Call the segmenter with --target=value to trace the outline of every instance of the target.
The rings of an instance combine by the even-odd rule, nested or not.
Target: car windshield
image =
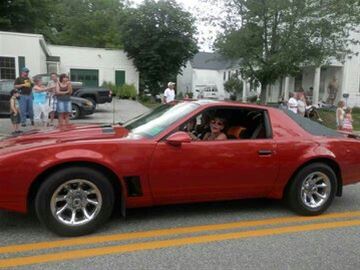
[[[149,138],[153,138],[154,137],[174,123],[181,119],[185,116],[199,107],[201,105],[194,103],[180,103],[176,105],[165,104],[158,107],[153,110],[149,113],[140,116],[125,123],[123,126],[128,129],[131,133]]]

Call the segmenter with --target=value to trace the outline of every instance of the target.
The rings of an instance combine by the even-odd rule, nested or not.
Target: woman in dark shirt
[[[72,93],[72,86],[68,76],[65,74],[61,74],[59,78],[59,82],[56,86],[56,91],[55,91],[57,98],[57,110],[58,114],[59,126],[69,125],[69,120],[70,114],[72,110],[70,97]]]

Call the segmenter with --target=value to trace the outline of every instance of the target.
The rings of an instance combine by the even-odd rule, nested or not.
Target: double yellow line
[[[89,248],[57,252],[56,251],[46,254],[0,259],[0,268],[12,267],[43,263],[76,259],[136,251],[150,250],[194,244],[208,243],[212,242],[245,238],[267,236],[310,231],[360,226],[360,219],[353,219],[360,217],[360,211],[352,211],[354,212],[335,213],[312,217],[287,217],[219,224],[199,226],[176,228],[117,234],[100,236],[75,238],[64,240],[7,246],[0,247],[0,254],[4,254],[24,252],[59,248],[80,246],[116,242],[127,240],[154,238],[158,237],[182,235],[194,233],[202,233],[214,231],[234,230],[242,228],[297,223],[319,221],[331,219],[351,219],[322,223],[316,223],[291,226],[277,227],[225,233],[218,233],[163,240],[157,240],[127,244],[117,245],[95,248]]]

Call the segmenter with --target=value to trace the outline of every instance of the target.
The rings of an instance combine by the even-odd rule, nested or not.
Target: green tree
[[[121,33],[119,29],[126,16],[126,10],[122,0],[54,0],[54,10],[50,22],[53,31],[47,37],[52,43],[65,45],[97,47],[116,48],[121,48]]]
[[[231,99],[232,99],[236,100],[237,96],[241,95],[243,90],[243,82],[239,78],[237,75],[233,74],[230,79],[225,82],[224,84],[224,88],[230,95]]]
[[[51,8],[53,0],[2,0],[0,3],[0,31],[10,31],[28,33],[47,33],[49,29],[48,21],[50,20],[51,12]]]
[[[215,46],[221,53],[230,58],[242,59],[241,71],[242,77],[258,80],[261,84],[261,102],[265,101],[266,87],[282,76],[293,75],[299,72],[301,66],[308,65],[318,66],[324,64],[330,59],[334,57],[340,60],[344,59],[345,55],[350,53],[348,45],[357,41],[351,40],[350,31],[356,31],[359,22],[360,6],[358,0],[348,0],[344,1],[332,0],[225,0],[230,11],[223,24],[224,31],[217,40]]]
[[[184,11],[178,6],[174,0],[165,1],[165,0],[156,1],[152,0],[147,0],[137,8],[130,11],[130,13],[122,27],[122,40],[124,48],[128,55],[133,60],[136,67],[140,73],[143,81],[153,94],[159,93],[163,83],[175,78],[181,68],[197,51],[196,41],[194,37],[195,32],[194,21],[190,13]]]

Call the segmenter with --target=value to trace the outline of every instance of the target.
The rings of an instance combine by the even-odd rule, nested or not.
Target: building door
[[[75,81],[82,82],[83,84],[83,86],[92,87],[98,87],[99,85],[99,79],[98,70],[80,69],[70,69],[71,81]]]
[[[123,86],[121,85],[125,84],[125,71],[120,70],[116,70],[118,71],[115,71],[115,80],[116,86]]]

